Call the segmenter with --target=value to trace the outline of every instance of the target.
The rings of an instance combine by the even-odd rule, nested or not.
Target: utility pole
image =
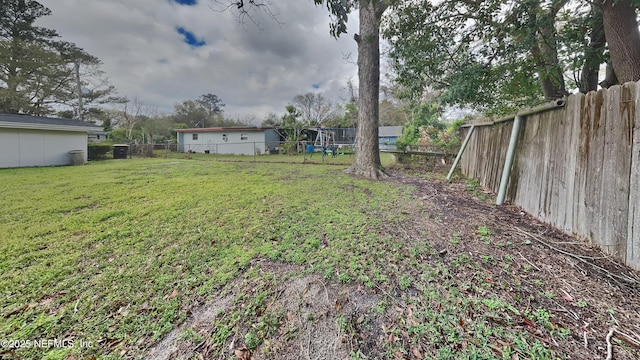
[[[82,92],[79,68],[80,70],[80,65],[79,61],[75,61],[75,69],[77,85],[78,103],[78,116],[81,121],[84,121],[83,116],[83,105]]]

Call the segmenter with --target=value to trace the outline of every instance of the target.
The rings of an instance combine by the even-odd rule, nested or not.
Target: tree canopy
[[[640,37],[635,19],[638,0],[603,1],[563,0],[542,1],[538,0],[440,1],[414,0],[399,3],[385,22],[384,35],[391,43],[391,59],[400,83],[408,89],[408,95],[419,98],[426,91],[437,92],[443,102],[477,109],[486,113],[502,113],[566,95],[569,88],[578,88],[584,92],[597,89],[599,66],[608,60],[622,82],[640,80],[640,59],[633,61],[640,52]],[[617,82],[609,77],[603,87]],[[605,49],[605,35],[609,47]],[[623,53],[625,61],[618,59]]]
[[[99,69],[100,61],[72,43],[61,40],[58,34],[55,30],[33,25],[38,18],[50,15],[52,11],[35,0],[0,0],[0,111],[10,113],[22,113],[36,115],[52,115],[62,107],[72,108],[73,114],[80,119],[82,115],[95,116],[99,113],[95,105],[105,101],[111,101],[110,95],[115,91],[102,76]],[[80,115],[79,97],[87,106]]]
[[[296,95],[293,99],[293,103],[300,113],[303,121],[305,122],[307,127],[327,126],[327,122],[333,118],[336,112],[335,106],[320,93],[306,92],[308,93]]]
[[[245,124],[241,121],[228,119],[223,116],[223,108],[225,105],[220,97],[212,93],[208,93],[199,96],[196,100],[185,100],[174,105],[174,114],[172,115],[173,121],[177,127],[190,128],[220,127],[225,126],[240,126]]]

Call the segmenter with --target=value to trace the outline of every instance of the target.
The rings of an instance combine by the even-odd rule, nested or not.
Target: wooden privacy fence
[[[515,156],[506,192],[506,199],[541,220],[571,234],[595,244],[635,269],[640,269],[640,105],[640,81],[585,94],[574,94],[568,98],[564,107],[525,117],[519,133]],[[462,172],[467,176],[478,179],[481,184],[497,193],[513,125],[513,120],[490,126],[477,126],[460,161]]]

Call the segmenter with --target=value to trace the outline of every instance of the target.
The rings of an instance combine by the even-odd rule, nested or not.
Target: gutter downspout
[[[447,176],[447,180],[451,180],[452,175],[463,153],[466,148],[471,137],[475,129],[475,125],[472,125],[464,141],[457,155],[449,172]]]
[[[520,115],[517,115],[514,120],[514,122],[511,134],[510,141],[507,153],[503,170],[496,203],[496,205],[503,205],[505,197],[508,180],[510,175],[511,169],[515,155],[518,137],[520,131],[521,125],[525,117]]]

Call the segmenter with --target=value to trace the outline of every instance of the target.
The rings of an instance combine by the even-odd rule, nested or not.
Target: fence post
[[[463,153],[467,146],[472,134],[473,134],[476,125],[472,125],[460,149],[448,174],[447,176],[447,180],[450,180],[455,169]]]
[[[215,144],[215,159],[217,162],[218,158],[218,144]]]
[[[253,161],[255,164],[256,160],[256,142],[253,142],[253,147],[254,145],[253,152]]]
[[[514,120],[510,141],[507,153],[503,170],[497,198],[496,205],[503,205],[505,198],[506,194],[506,190],[509,178],[511,169],[515,155],[518,137],[519,135],[521,124],[523,120],[523,116],[517,115]]]

